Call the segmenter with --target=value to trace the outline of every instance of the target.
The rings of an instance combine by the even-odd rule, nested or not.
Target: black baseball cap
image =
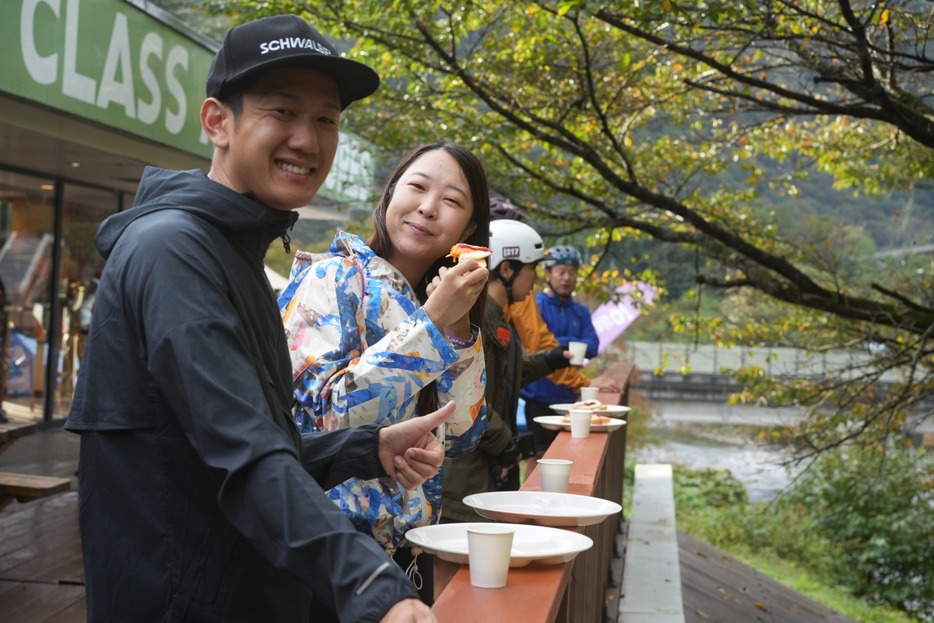
[[[260,72],[282,67],[306,67],[324,72],[336,82],[340,93],[342,108],[375,92],[381,82],[378,74],[365,64],[340,56],[336,49],[314,28],[300,16],[289,14],[263,18],[236,26],[228,31],[209,71],[206,86],[206,97],[223,97],[231,86]]]

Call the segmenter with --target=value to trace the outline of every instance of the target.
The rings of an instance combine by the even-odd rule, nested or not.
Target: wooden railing
[[[436,560],[435,578],[437,598],[433,610],[440,621],[451,623],[518,621],[525,623],[587,623],[604,620],[603,613],[609,579],[610,563],[623,519],[621,515],[579,530],[594,541],[593,547],[577,556],[573,561],[558,565],[534,565],[510,569],[507,586],[502,589],[481,589],[471,586],[467,566]],[[572,439],[569,433],[561,432],[545,454],[546,458],[566,458],[574,461],[568,492],[598,497],[622,504],[626,432],[626,426],[612,433],[592,435],[586,439]],[[635,367],[629,363],[618,362],[611,365],[594,383],[605,388],[614,387],[621,391],[602,390],[599,399],[608,404],[629,405],[630,382],[638,377]],[[538,491],[540,487],[537,471],[532,471],[521,490]],[[611,621],[617,620],[615,611],[607,614]]]

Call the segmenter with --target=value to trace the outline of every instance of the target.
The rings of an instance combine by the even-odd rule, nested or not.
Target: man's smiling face
[[[226,156],[219,167],[213,167],[217,180],[242,193],[250,193],[256,201],[278,210],[293,210],[308,204],[323,184],[333,163],[339,140],[340,98],[336,83],[324,73],[312,69],[285,68],[272,70],[251,84],[243,94],[242,111],[237,120],[231,115],[226,120]]]

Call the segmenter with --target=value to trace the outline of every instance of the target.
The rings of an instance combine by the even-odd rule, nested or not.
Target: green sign
[[[0,90],[91,120],[205,157],[210,157],[211,149],[201,130],[198,111],[204,98],[204,82],[214,53],[123,0],[4,0],[3,17],[0,21],[0,49],[3,53],[4,65],[0,78]]]
[[[0,19],[0,51],[4,60],[0,80],[0,93],[12,94],[106,126],[115,128],[209,159],[213,150],[200,125],[200,108],[205,96],[205,81],[215,52],[151,16],[127,0],[3,0],[3,15]],[[368,145],[359,137],[342,132],[340,146],[322,194],[330,199],[360,206],[368,204],[375,168]]]

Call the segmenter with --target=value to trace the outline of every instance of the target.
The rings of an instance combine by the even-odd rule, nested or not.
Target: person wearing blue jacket
[[[578,273],[581,263],[581,256],[575,248],[563,245],[548,248],[541,264],[544,269],[546,288],[535,297],[542,318],[559,343],[566,346],[571,341],[587,343],[586,358],[593,358],[598,354],[599,338],[593,325],[589,308],[573,299],[573,294],[577,284]],[[526,417],[535,440],[536,449],[541,452],[547,448],[556,436],[556,432],[546,430],[534,421],[535,417],[552,413],[549,405],[559,403],[571,403],[577,400],[578,394],[566,385],[560,385],[547,378],[542,378],[523,387],[521,394],[526,403]]]
[[[95,245],[106,261],[97,293],[88,340],[66,428],[81,435],[79,466],[79,510],[88,621],[236,623],[332,621],[429,623],[436,620],[406,576],[369,534],[359,533],[322,490],[352,477],[393,479],[405,490],[419,486],[439,470],[445,452],[432,431],[452,415],[454,404],[407,422],[383,427],[373,424],[303,437],[292,420],[292,369],[284,329],[262,261],[271,242],[281,237],[288,253],[288,230],[324,182],[336,154],[341,110],[376,91],[380,78],[370,67],[345,58],[301,17],[282,14],[230,29],[211,67],[199,121],[214,147],[209,173],[146,168],[132,208],[108,217],[99,227]]]

